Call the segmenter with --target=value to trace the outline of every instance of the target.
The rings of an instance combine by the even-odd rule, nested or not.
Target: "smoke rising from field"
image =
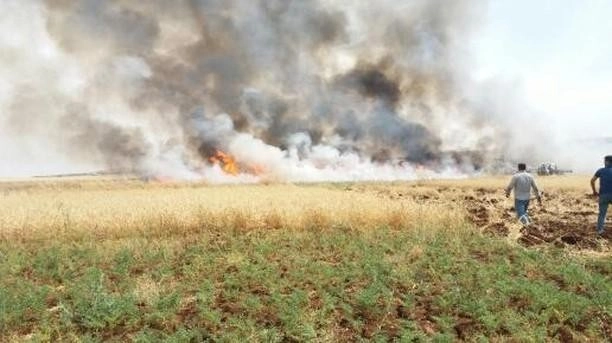
[[[511,101],[499,102],[500,94],[470,80],[468,43],[472,30],[483,10],[481,1],[408,1],[247,0],[108,1],[84,0],[6,1],[1,4],[0,56],[0,110],[2,114],[0,131],[10,156],[45,156],[50,160],[63,161],[59,169],[93,167],[122,172],[219,181],[232,179],[208,160],[217,149],[231,153],[246,173],[256,168],[258,177],[286,180],[340,180],[412,178],[421,170],[437,173],[462,173],[481,169],[496,157],[520,158],[529,150],[531,158],[538,155],[529,137],[542,136],[532,127],[523,127],[517,133],[515,122],[524,116]]]

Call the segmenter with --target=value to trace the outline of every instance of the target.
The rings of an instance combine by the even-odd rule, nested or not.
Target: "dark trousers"
[[[599,213],[598,218],[597,229],[598,233],[602,234],[604,232],[605,222],[607,211],[609,205],[612,204],[612,194],[600,194],[599,201]]]

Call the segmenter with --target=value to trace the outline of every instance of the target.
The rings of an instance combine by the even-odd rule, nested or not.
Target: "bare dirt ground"
[[[457,207],[465,209],[469,221],[486,233],[509,238],[524,246],[552,245],[582,250],[609,251],[612,244],[612,213],[609,213],[603,237],[598,236],[595,230],[598,212],[597,199],[583,189],[552,187],[548,187],[542,197],[543,201],[540,206],[535,199],[530,202],[529,213],[533,223],[524,228],[515,217],[513,197],[505,198],[502,186],[496,187],[486,183],[484,187],[475,187],[471,185],[463,185],[459,182],[446,183],[429,183],[413,184],[402,190],[398,187],[380,187],[375,190],[379,196],[399,199],[408,197],[426,203],[446,204],[450,207]]]
[[[526,246],[531,246],[543,244],[553,244],[560,247],[567,246],[583,249],[601,250],[602,246],[610,243],[612,227],[611,222],[607,222],[606,232],[601,238],[597,235],[595,229],[598,211],[596,199],[589,194],[578,191],[556,190],[544,193],[541,206],[536,200],[531,201],[529,213],[533,223],[526,227],[522,227],[516,219],[512,199],[506,199],[500,191],[481,189],[477,189],[474,196],[465,196],[463,200],[472,222],[487,232],[504,236],[510,235],[514,229],[519,228],[518,242]]]

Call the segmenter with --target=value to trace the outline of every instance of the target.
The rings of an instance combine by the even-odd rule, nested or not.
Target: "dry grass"
[[[610,335],[610,256],[576,256],[549,244],[550,249],[523,249],[485,230],[498,220],[509,222],[513,216],[501,190],[508,178],[496,178],[387,183],[287,184],[224,186],[172,183],[146,183],[135,180],[107,178],[0,182],[0,341],[259,341],[263,342],[306,341],[494,341],[605,341]],[[540,178],[542,189],[551,191],[547,205],[554,216],[582,214],[591,219],[593,203],[580,197],[589,177]],[[543,224],[552,214],[541,209],[533,215]],[[559,226],[552,218],[546,228],[553,233]]]
[[[451,228],[464,224],[465,211],[459,204],[437,200],[443,197],[446,188],[461,189],[468,196],[480,188],[502,190],[508,180],[507,176],[459,180],[438,180],[396,183],[330,184],[310,185],[275,184],[269,185],[236,185],[216,186],[188,183],[147,183],[131,179],[105,178],[20,180],[0,182],[0,237],[6,239],[29,240],[42,240],[62,237],[80,239],[91,237],[96,239],[132,236],[136,233],[143,235],[164,235],[182,234],[207,228],[223,228],[232,227],[239,230],[288,228],[301,229],[340,226],[356,229],[386,226],[394,229],[443,224]],[[539,186],[545,191],[554,189],[589,192],[588,175],[538,177]]]
[[[309,185],[303,186],[284,184],[265,185],[215,186],[191,184],[150,184],[134,181],[106,181],[78,181],[3,184],[0,199],[0,237],[11,240],[82,239],[117,239],[125,237],[182,235],[206,229],[232,228],[236,230],[271,229],[307,229],[337,227],[356,229],[386,226],[396,229],[408,228],[442,224],[450,228],[463,224],[464,210],[439,204],[424,204],[409,198],[396,200],[378,196],[369,192],[355,192],[339,187]]]

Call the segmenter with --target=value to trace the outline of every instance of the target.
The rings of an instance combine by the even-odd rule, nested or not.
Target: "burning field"
[[[491,340],[496,341],[609,341],[612,335],[610,237],[594,237],[595,202],[585,196],[587,179],[566,177],[541,180],[546,194],[544,207],[533,206],[534,225],[522,230],[512,218],[510,202],[500,195],[505,180],[497,178],[466,179],[519,159],[531,164],[550,159],[579,164],[582,154],[560,149],[548,123],[526,109],[514,83],[504,84],[475,71],[469,49],[487,5],[481,1],[412,0],[344,1],[316,0],[29,1],[3,0],[0,4],[0,177],[25,177],[0,182],[0,342],[42,341],[310,342]]]
[[[578,176],[539,178],[546,195],[543,206],[532,206],[533,226],[522,230],[512,215],[511,201],[504,198],[501,190],[507,180],[498,178],[380,183],[351,183],[212,185],[104,177],[25,180],[0,182],[0,341],[57,341],[89,339],[107,341],[193,340],[198,341],[334,341],[377,340],[517,340],[604,341],[612,336],[610,234],[598,239],[594,233],[596,202],[586,196],[588,178]],[[217,163],[230,174],[231,161],[219,153]]]
[[[514,94],[493,80],[474,81],[468,48],[479,16],[487,7],[476,1],[411,1],[402,5],[393,0],[348,3],[324,0],[292,1],[125,1],[9,1],[2,2],[0,28],[0,47],[3,96],[0,100],[0,156],[12,167],[0,171],[0,175],[15,176],[70,173],[86,170],[104,170],[134,174],[146,179],[170,179],[212,182],[286,181],[295,182],[413,180],[424,174],[440,177],[464,175],[485,169],[501,156],[511,160],[527,156],[530,161],[560,156],[554,140]],[[527,119],[532,125],[517,132],[513,123]]]

